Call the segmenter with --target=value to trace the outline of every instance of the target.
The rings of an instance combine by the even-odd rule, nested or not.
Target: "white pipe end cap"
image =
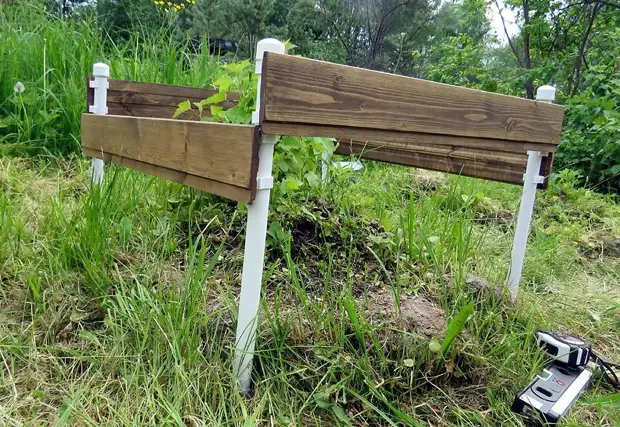
[[[108,64],[102,63],[95,63],[93,66],[93,76],[98,77],[109,77],[110,73]]]
[[[256,60],[262,61],[265,52],[272,52],[281,54],[285,54],[285,45],[280,41],[274,38],[267,38],[261,40],[257,43]]]
[[[536,100],[538,101],[549,102],[553,102],[555,99],[556,92],[556,88],[552,86],[548,85],[545,85],[538,88],[536,94]]]

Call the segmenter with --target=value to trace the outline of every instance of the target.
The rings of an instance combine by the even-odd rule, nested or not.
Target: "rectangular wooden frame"
[[[516,183],[524,183],[515,235],[508,284],[513,302],[517,296],[537,186],[541,184],[540,170],[550,172],[552,158],[561,130],[563,109],[540,103],[332,64],[284,56],[285,45],[274,39],[264,39],[257,44],[256,57],[259,86],[253,123],[261,123],[263,136],[259,138],[260,127],[137,117],[108,116],[107,94],[109,67],[101,62],[93,66],[95,96],[92,115],[83,115],[83,144],[85,154],[93,156],[92,180],[96,185],[103,182],[104,168],[103,159],[243,202],[256,201],[247,209],[247,225],[235,345],[234,372],[241,390],[247,394],[251,386],[252,360],[256,342],[257,316],[260,303],[272,176],[273,151],[277,135],[316,136],[341,138],[339,151],[378,160]],[[157,87],[157,101],[145,96],[138,105],[160,105],[175,108],[173,94],[165,94]],[[555,97],[554,87],[541,87],[536,97],[550,103]],[[148,114],[159,118],[149,110],[127,110],[127,98],[121,98],[122,115]],[[541,161],[547,153],[547,164]],[[522,165],[527,153],[527,166]]]

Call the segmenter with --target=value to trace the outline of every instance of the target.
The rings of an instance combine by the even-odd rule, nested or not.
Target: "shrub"
[[[578,170],[581,174],[583,183],[596,189],[616,192],[620,191],[620,77],[610,78],[610,74],[594,68],[586,77],[584,88],[580,95],[567,100],[567,122],[562,143],[559,148],[556,159],[557,169],[568,168]]]

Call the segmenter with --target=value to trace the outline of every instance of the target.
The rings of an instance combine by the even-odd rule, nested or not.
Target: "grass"
[[[5,425],[35,424],[306,425],[521,425],[509,409],[514,393],[539,370],[543,361],[531,338],[538,327],[584,335],[603,355],[617,357],[620,320],[619,258],[590,250],[592,242],[606,245],[600,236],[618,234],[620,207],[610,198],[574,188],[565,176],[539,197],[520,300],[516,307],[490,296],[478,297],[464,286],[464,276],[473,273],[502,284],[508,267],[512,221],[490,220],[515,209],[519,188],[462,178],[441,176],[370,163],[354,180],[343,176],[315,195],[296,193],[275,199],[271,219],[280,225],[279,232],[270,232],[253,394],[249,399],[239,394],[232,379],[232,350],[242,257],[244,211],[224,200],[126,170],[110,168],[101,191],[88,186],[88,164],[76,157],[49,163],[7,157],[0,161],[0,297],[2,373],[0,415]],[[445,356],[429,351],[429,338],[380,316],[371,309],[375,297],[385,290],[400,300],[424,294],[443,308],[449,320],[473,300],[474,311]],[[612,393],[603,383],[595,382],[569,415],[569,423],[613,425],[618,414],[596,401]],[[558,204],[563,211],[578,210],[579,216],[556,217]],[[572,224],[587,224],[575,241]],[[309,201],[301,210],[295,200],[302,197]]]
[[[517,187],[366,162],[361,174],[335,173],[327,187],[273,194],[252,397],[240,395],[232,377],[232,358],[244,239],[246,207],[188,188],[115,167],[109,168],[103,188],[90,187],[87,161],[74,154],[79,144],[79,117],[84,109],[85,77],[96,60],[110,63],[113,77],[207,87],[220,72],[219,63],[205,52],[187,58],[164,29],[147,40],[133,36],[126,44],[113,44],[94,22],[54,19],[26,1],[12,7],[0,7],[0,153],[12,156],[0,158],[0,425],[484,425],[522,425],[509,409],[515,392],[537,373],[544,362],[532,339],[535,329],[546,328],[585,336],[602,355],[618,358],[620,331],[620,206],[616,199],[576,187],[573,173],[560,171],[549,190],[539,193],[519,301],[515,307],[500,297],[478,294],[467,284],[472,274],[499,285],[505,282],[520,191]],[[568,424],[615,425],[619,419],[610,388],[597,380],[570,413]],[[444,313],[448,323],[444,334],[440,315],[428,330],[414,327],[420,313]],[[12,90],[17,80],[27,88],[21,95]]]
[[[101,30],[93,18],[84,20],[60,19],[49,14],[32,0],[15,5],[0,5],[0,26],[3,30],[0,45],[0,155],[65,154],[79,151],[80,119],[85,107],[86,76],[92,73],[92,64],[101,61],[110,65],[111,75],[119,79],[189,85],[195,87],[210,87],[219,70],[219,60],[209,55],[208,48],[196,54],[188,54],[186,44],[180,43],[171,36],[170,28],[165,27],[145,38],[133,33],[123,44],[115,43],[107,33]],[[18,81],[26,88],[22,93],[13,92]]]

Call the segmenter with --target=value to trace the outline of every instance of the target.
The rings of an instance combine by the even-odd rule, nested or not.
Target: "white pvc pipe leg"
[[[535,151],[528,151],[528,160],[525,174],[524,175],[524,184],[515,233],[508,283],[511,298],[514,302],[518,295],[518,290],[521,278],[525,257],[526,248],[528,239],[536,194],[537,184],[544,182],[545,177],[539,176],[540,167],[542,158],[546,153]],[[537,89],[536,101],[541,102],[546,102],[551,103],[555,98],[556,89],[551,86],[543,86]]]
[[[102,183],[103,181],[105,170],[104,163],[103,159],[93,158],[92,159],[91,179],[93,183],[98,185]]]
[[[245,393],[249,392],[251,385],[252,362],[256,339],[257,319],[261,290],[270,195],[270,190],[273,186],[272,169],[274,148],[277,136],[269,135],[263,135],[259,152],[259,164],[257,176],[257,187],[256,196],[252,204],[248,206],[248,214],[240,299],[236,337],[235,359],[234,364],[235,374],[241,391]],[[258,76],[258,85],[256,106],[257,110],[253,114],[252,121],[255,125],[259,123],[260,94],[263,54],[268,51],[283,54],[285,50],[284,44],[275,39],[265,39],[258,42],[257,47],[255,72]]]
[[[97,63],[93,65],[93,72],[94,80],[89,82],[90,87],[94,89],[94,105],[89,106],[89,112],[98,115],[104,115],[108,113],[107,104],[107,95],[109,71],[109,65],[102,63]],[[104,160],[93,157],[92,161],[91,178],[93,183],[98,185],[103,182],[104,174]]]
[[[512,301],[516,300],[517,295],[524,262],[526,248],[534,205],[536,193],[537,185],[541,180],[539,174],[542,157],[543,153],[535,151],[528,151],[528,159],[524,182],[522,195],[515,233],[512,255],[511,265],[508,283]]]

